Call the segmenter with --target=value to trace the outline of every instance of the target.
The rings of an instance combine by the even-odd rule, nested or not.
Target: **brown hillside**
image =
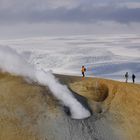
[[[52,112],[54,108],[55,110],[55,103],[50,96],[45,96],[46,91],[49,95],[49,91],[48,91],[42,87],[37,85],[34,83],[30,84],[26,82],[23,78],[14,76],[9,75],[11,74],[4,73],[6,74],[0,73],[0,140],[38,140],[42,138],[40,138],[39,129],[37,125],[37,121],[39,117],[39,115],[43,112],[46,105],[45,103],[51,104],[51,108],[50,109]]]
[[[105,115],[112,125],[115,125],[115,129],[119,131],[123,131],[124,135],[125,135],[127,140],[139,140],[140,138],[140,85],[138,84],[126,83],[113,81],[111,80],[99,79],[91,78],[87,78],[84,80],[78,81],[70,84],[71,89],[77,93],[87,98],[88,98],[91,108],[92,106],[93,111],[100,112]]]
[[[75,139],[79,138],[79,140],[84,139],[91,139],[124,140],[139,140],[140,138],[140,85],[138,84],[125,83],[102,79],[92,78],[87,78],[82,81],[82,77],[59,75],[55,75],[60,81],[61,83],[66,84],[75,92],[87,98],[90,106],[93,112],[93,116],[88,119],[79,121],[71,119],[69,115],[67,117],[58,101],[54,98],[50,92],[47,87],[40,86],[36,83],[29,83],[23,78],[4,73],[0,73],[0,140],[60,140],[71,139],[71,138]],[[99,114],[99,118],[94,118],[95,112]],[[124,134],[124,138],[118,136],[117,134]]]

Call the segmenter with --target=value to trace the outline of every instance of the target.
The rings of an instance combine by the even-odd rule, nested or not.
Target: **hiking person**
[[[82,66],[81,70],[83,78],[85,77],[86,68],[83,66]]]
[[[126,83],[128,82],[128,78],[129,76],[127,71],[125,75]]]
[[[136,77],[133,73],[132,75],[132,79],[133,83],[135,83],[135,79]]]

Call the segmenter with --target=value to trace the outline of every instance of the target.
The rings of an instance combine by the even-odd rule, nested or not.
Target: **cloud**
[[[96,0],[90,1],[92,0],[87,0],[86,2],[82,0],[78,0],[76,1],[72,0],[66,1],[68,0],[42,0],[38,1],[28,0],[23,1],[19,0],[13,0],[12,3],[8,0],[3,0],[1,1],[0,10],[0,23],[8,24],[11,23],[38,23],[59,22],[67,22],[88,23],[92,23],[100,21],[113,21],[123,23],[140,22],[140,7],[135,7],[136,3],[140,4],[140,2],[134,2],[132,7],[130,7],[131,4],[127,2],[128,3],[121,3],[121,4],[115,1],[111,3],[111,0],[106,1],[106,3],[101,0],[97,2]]]
[[[1,38],[18,37],[39,36],[50,35],[81,34],[104,33],[110,33],[114,32],[121,33],[131,33],[140,32],[139,28],[140,22],[140,0],[38,0],[40,1],[34,0],[0,0],[0,31],[1,29],[0,36]]]
[[[94,35],[101,34],[139,34],[140,32],[140,23],[136,22],[138,23],[123,24],[115,22],[98,22],[96,23],[89,23],[85,24],[77,23],[43,23],[25,24],[11,25],[13,26],[6,25],[0,26],[0,39],[10,39],[34,37],[49,36],[57,36],[76,35],[86,35],[90,34]],[[1,42],[0,44],[2,44],[1,40],[0,42]]]

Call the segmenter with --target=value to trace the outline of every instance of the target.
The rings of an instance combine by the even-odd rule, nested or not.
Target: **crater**
[[[78,82],[70,84],[70,88],[75,92],[78,94],[83,96],[91,100],[93,100],[97,102],[102,102],[108,97],[109,93],[109,89],[107,85],[105,84],[100,83],[96,82],[87,82],[89,83],[83,82]]]
[[[92,99],[98,102],[101,102],[105,100],[108,96],[109,91],[108,87],[104,84],[100,84],[96,86],[90,86],[92,87],[87,86],[87,91],[88,89],[91,95],[92,95]]]

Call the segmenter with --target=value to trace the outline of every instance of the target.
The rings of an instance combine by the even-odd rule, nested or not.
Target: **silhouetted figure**
[[[135,79],[136,77],[133,73],[132,75],[132,79],[133,83],[135,83]]]
[[[83,78],[85,77],[85,73],[86,69],[83,65],[81,69],[81,70]]]
[[[127,71],[125,75],[126,83],[128,82],[128,78],[129,76]]]

